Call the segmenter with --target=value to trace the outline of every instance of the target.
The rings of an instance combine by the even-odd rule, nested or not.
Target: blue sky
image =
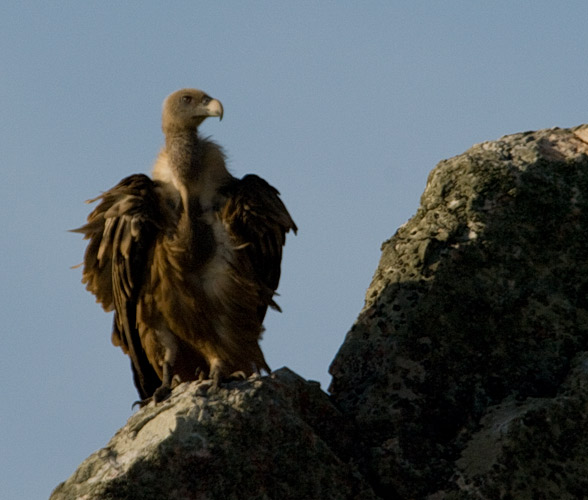
[[[80,283],[81,271],[69,268],[81,261],[85,245],[80,236],[66,231],[82,224],[91,207],[82,203],[132,173],[149,172],[162,140],[160,125],[161,103],[166,95],[182,87],[199,87],[223,102],[225,119],[206,121],[202,129],[226,148],[232,174],[258,173],[278,188],[301,231],[287,240],[279,300],[284,313],[269,313],[262,348],[272,369],[286,366],[328,388],[328,366],[363,305],[363,297],[377,265],[381,243],[415,213],[430,170],[439,160],[461,153],[473,144],[523,130],[574,126],[588,121],[587,1],[434,2],[417,1],[328,2],[237,1],[227,2],[5,2],[0,8],[0,142],[3,178],[0,187],[2,345],[0,423],[0,491],[3,499],[43,499],[91,453],[102,447],[131,414],[131,403],[137,398],[127,358],[109,343],[111,321]]]

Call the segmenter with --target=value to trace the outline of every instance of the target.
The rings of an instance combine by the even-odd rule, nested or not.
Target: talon
[[[206,374],[202,368],[201,367],[197,367],[195,371],[195,380],[202,382],[203,381],[207,379]]]
[[[149,404],[153,399],[153,397],[150,397],[143,400],[138,400],[132,403],[132,410],[134,410],[138,405],[139,409],[141,409]]]
[[[227,380],[231,381],[232,380],[239,380],[243,381],[247,379],[248,378],[244,371],[240,370],[232,373],[227,377]]]

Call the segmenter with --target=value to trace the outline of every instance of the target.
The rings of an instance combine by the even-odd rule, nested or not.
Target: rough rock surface
[[[170,398],[157,406],[149,405],[134,414],[105,447],[87,458],[70,478],[54,490],[51,500],[95,499],[124,500],[181,500],[304,499],[317,498],[326,499],[377,498],[355,468],[338,457],[349,457],[353,436],[342,416],[329,401],[328,396],[320,390],[318,383],[308,382],[286,369],[282,369],[267,377],[231,383],[213,393],[207,392],[196,382],[177,386]]]
[[[464,154],[440,163],[431,173],[417,213],[383,247],[382,256],[360,314],[332,364],[331,397],[285,368],[270,376],[231,383],[209,394],[197,383],[179,385],[167,402],[139,410],[105,447],[83,462],[73,476],[56,488],[51,499],[370,499],[374,498],[434,500],[583,499],[588,491],[588,125],[570,129],[553,129],[512,135],[474,146]]]
[[[577,498],[580,491],[588,491],[588,375],[586,351],[588,343],[588,125],[571,129],[554,129],[517,134],[475,146],[462,155],[443,161],[431,172],[418,212],[384,245],[381,260],[367,294],[366,304],[330,368],[332,397],[342,411],[356,420],[362,443],[360,466],[382,498],[508,499]]]

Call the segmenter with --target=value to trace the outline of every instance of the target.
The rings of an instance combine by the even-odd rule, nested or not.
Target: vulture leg
[[[210,364],[210,368],[209,377],[212,381],[212,388],[218,388],[221,382],[224,378],[224,363],[219,359],[214,359]]]
[[[172,370],[169,362],[166,360],[163,364],[163,376],[162,383],[160,387],[156,389],[153,395],[153,400],[157,403],[162,401],[168,398],[172,391],[171,387],[172,379]]]
[[[161,385],[154,391],[152,396],[134,403],[133,406],[137,405],[142,408],[152,401],[158,403],[165,400],[171,395],[172,389],[172,383],[174,380],[174,372],[173,368],[176,361],[179,346],[177,341],[173,334],[168,329],[161,329],[156,331],[157,340],[160,346],[163,346],[164,350],[163,360],[161,361],[162,372]],[[176,374],[176,379],[179,383],[179,378]]]
[[[171,394],[172,390],[171,386],[172,380],[172,370],[169,362],[165,361],[162,368],[163,370],[163,377],[162,384],[156,389],[151,397],[146,398],[142,400],[135,401],[132,406],[133,409],[136,405],[142,408],[147,405],[152,401],[156,403],[163,401],[168,398]]]
[[[172,389],[173,366],[175,365],[179,346],[176,338],[168,329],[162,329],[157,331],[157,338],[164,347],[164,357],[162,365],[162,383],[160,387],[156,389],[153,395],[153,400],[157,403],[167,399],[171,393]]]

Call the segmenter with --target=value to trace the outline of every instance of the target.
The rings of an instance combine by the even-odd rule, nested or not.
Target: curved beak
[[[206,106],[208,116],[213,117],[214,117],[218,116],[221,121],[223,117],[223,108],[222,104],[219,100],[215,99],[212,99]]]

